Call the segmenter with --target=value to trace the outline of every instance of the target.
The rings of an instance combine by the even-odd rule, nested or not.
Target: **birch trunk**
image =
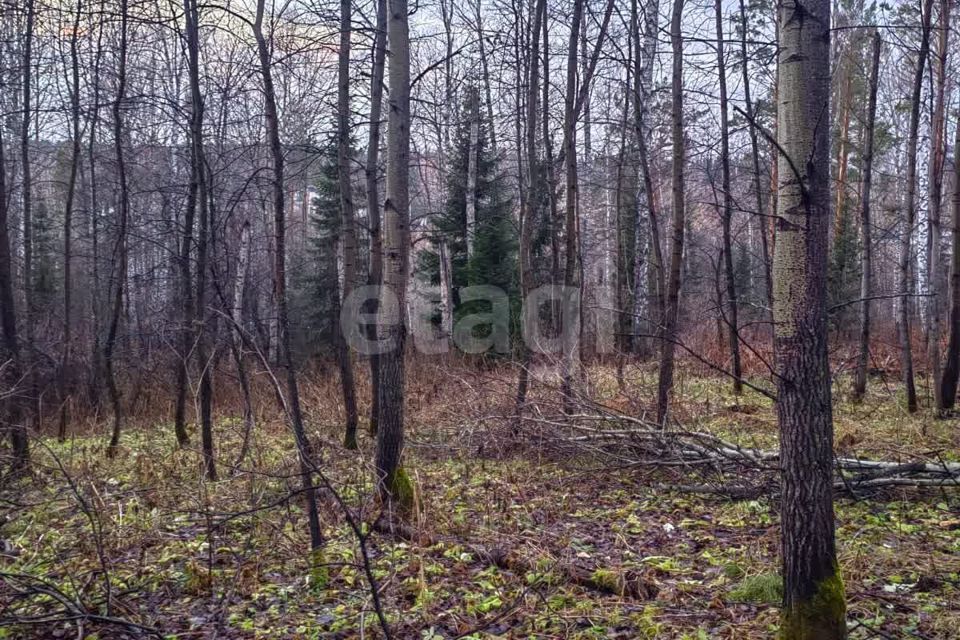
[[[863,158],[863,174],[861,190],[861,204],[860,219],[862,248],[861,257],[860,321],[859,346],[853,393],[853,401],[860,401],[866,392],[871,325],[871,301],[873,262],[871,204],[871,195],[874,149],[874,136],[876,116],[881,40],[879,31],[875,31],[872,38],[872,64],[869,85],[869,98],[867,116],[865,127],[865,148]]]

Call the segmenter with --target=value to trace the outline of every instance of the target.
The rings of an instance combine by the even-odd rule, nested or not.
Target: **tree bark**
[[[357,284],[357,259],[358,244],[353,202],[350,132],[350,59],[352,30],[351,25],[351,0],[340,0],[340,45],[338,66],[338,170],[341,225],[340,237],[342,241],[344,272],[343,298],[350,296]],[[358,416],[352,359],[341,330],[334,338],[338,344],[338,363],[340,368],[342,393],[346,419],[344,445],[347,449],[356,449]]]
[[[199,391],[201,439],[204,472],[209,480],[217,479],[213,439],[212,410],[213,394],[211,369],[213,360],[210,354],[206,307],[206,289],[209,254],[209,240],[211,229],[203,134],[204,108],[199,75],[199,13],[196,0],[184,0],[184,12],[186,24],[185,35],[187,45],[190,98],[191,179],[188,191],[187,210],[199,209],[199,227],[198,232],[196,290],[187,295],[195,295],[194,310],[195,337],[197,364],[199,372]]]
[[[243,302],[245,286],[249,268],[250,248],[250,224],[248,220],[242,224],[234,287],[233,303],[230,309],[232,349],[243,396],[244,406],[244,433],[240,452],[237,457],[234,466],[239,466],[245,458],[248,452],[251,438],[255,425],[251,391],[249,381],[249,376],[243,355],[243,337],[241,331],[243,320]]]
[[[943,395],[940,348],[941,328],[941,298],[944,287],[941,264],[942,239],[941,222],[943,183],[946,149],[945,127],[947,63],[950,28],[951,0],[941,0],[938,47],[935,57],[931,62],[934,67],[934,107],[931,125],[930,142],[931,148],[928,166],[928,222],[929,232],[928,279],[929,291],[927,321],[927,355],[931,373],[931,382],[934,393],[934,402],[937,412],[947,408]]]
[[[777,413],[780,430],[782,572],[784,583],[781,635],[784,640],[838,640],[846,637],[844,592],[836,559],[832,487],[833,433],[826,322],[826,276],[830,220],[830,154],[828,118],[830,90],[830,0],[813,0],[801,4],[793,0],[782,0],[777,13],[780,29],[778,117],[779,168],[777,234],[774,258],[774,339],[777,380]]]
[[[742,375],[739,340],[738,304],[733,259],[731,236],[731,227],[733,212],[733,203],[731,189],[729,148],[729,133],[726,71],[724,55],[724,43],[722,0],[716,0],[715,4],[719,85],[720,93],[721,141],[721,159],[723,202],[723,210],[721,222],[726,295],[728,311],[724,319],[730,353],[733,378],[733,390],[736,395],[742,394]]]
[[[658,379],[657,410],[657,423],[664,428],[668,421],[669,403],[673,385],[675,363],[674,359],[679,311],[679,295],[682,273],[685,226],[685,146],[683,122],[683,43],[681,30],[684,0],[674,0],[671,24],[671,39],[673,54],[672,83],[672,143],[673,147],[672,188],[672,234],[671,257],[664,318]]]
[[[22,116],[20,133],[22,218],[23,230],[23,274],[25,333],[27,350],[25,366],[26,370],[26,377],[24,381],[26,395],[29,400],[29,413],[36,422],[39,418],[38,387],[33,364],[36,346],[35,335],[34,280],[33,269],[33,182],[30,155],[30,134],[33,115],[32,110],[33,52],[35,17],[36,11],[35,0],[25,0],[24,9],[26,13],[23,38],[22,96],[21,100]]]
[[[370,235],[370,255],[368,285],[377,286],[382,282],[382,250],[378,171],[384,70],[385,65],[386,43],[387,0],[376,0],[376,31],[373,44],[373,57],[371,73],[370,118],[365,173],[369,231]],[[369,419],[369,432],[375,435],[378,429],[379,411],[379,354],[375,352],[370,355],[371,405]],[[377,328],[375,322],[366,325],[368,339],[374,342],[377,338]],[[376,301],[373,301],[373,314],[377,311]]]
[[[526,118],[526,189],[523,198],[525,206],[521,208],[519,260],[521,292],[524,300],[528,299],[529,294],[533,291],[535,282],[533,268],[532,252],[533,226],[539,206],[540,195],[538,186],[540,181],[539,158],[536,146],[539,114],[540,56],[540,39],[546,0],[536,0],[532,22],[533,27],[531,44],[527,52],[528,68],[527,77]],[[532,358],[531,350],[524,340],[520,347],[520,362],[515,411],[515,418],[519,420],[526,400],[529,381],[529,369]]]
[[[910,126],[908,135],[905,215],[901,232],[898,281],[901,296],[898,309],[897,328],[901,352],[901,371],[906,393],[907,410],[911,413],[917,412],[918,407],[914,376],[913,359],[911,341],[911,307],[909,294],[913,289],[910,278],[910,267],[912,260],[912,235],[916,220],[917,158],[920,114],[925,64],[929,51],[929,40],[933,0],[924,0],[921,18],[921,39],[914,79],[911,105]]]
[[[753,124],[756,118],[754,105],[751,96],[751,86],[747,41],[748,23],[745,2],[740,0],[739,7],[741,24],[740,35],[740,43],[742,62],[742,80],[744,96],[744,110],[748,120],[752,124],[746,128],[750,139],[753,180],[753,192],[756,209],[753,216],[759,230],[761,257],[763,271],[765,300],[768,317],[772,306],[772,286],[770,252],[767,230],[767,222],[764,214],[763,193],[761,186],[761,175],[758,130]]]
[[[576,312],[565,314],[562,327],[563,365],[562,393],[565,411],[572,412],[574,388],[579,377],[580,339],[580,296],[578,221],[579,187],[578,178],[576,125],[577,127],[576,99],[578,75],[578,40],[582,18],[584,0],[574,0],[567,54],[566,87],[564,106],[564,145],[563,150],[565,165],[565,230],[566,234],[564,283],[566,288],[566,295],[574,295],[573,291],[577,288],[577,298]]]
[[[300,465],[301,483],[305,498],[313,562],[318,562],[324,542],[317,509],[316,493],[313,481],[314,458],[311,444],[306,435],[303,419],[297,379],[291,352],[286,283],[286,237],[284,167],[284,158],[279,129],[279,120],[268,41],[263,31],[265,0],[257,0],[255,19],[253,26],[263,87],[267,141],[270,149],[273,174],[273,203],[275,243],[274,252],[274,291],[278,308],[277,320],[279,336],[278,348],[282,366],[285,370],[287,391],[287,407],[297,446]]]
[[[0,127],[0,328],[2,332],[5,365],[2,378],[6,389],[14,392],[0,407],[10,438],[12,457],[11,465],[15,471],[29,466],[29,443],[21,393],[16,389],[22,382],[21,378],[23,369],[17,332],[9,210],[9,203],[3,133],[3,127]]]
[[[860,217],[862,250],[861,265],[861,295],[859,345],[853,392],[853,401],[860,401],[866,392],[871,326],[871,302],[873,259],[871,205],[871,196],[874,150],[874,136],[876,116],[881,40],[879,31],[875,31],[872,40],[872,65],[869,83],[869,97],[865,133],[865,148],[863,158],[863,173],[861,191],[861,206]]]
[[[70,38],[71,84],[69,89],[71,105],[71,164],[68,178],[64,217],[63,308],[63,340],[59,376],[59,392],[61,405],[58,432],[58,440],[63,441],[66,437],[70,401],[69,392],[69,372],[72,342],[72,237],[73,215],[79,166],[81,161],[80,92],[80,81],[78,43],[80,24],[83,9],[82,0],[77,0],[73,26]]]
[[[108,456],[113,456],[119,444],[122,418],[121,396],[116,381],[114,355],[123,303],[125,285],[127,277],[127,265],[128,255],[126,239],[129,216],[129,190],[127,180],[124,147],[124,127],[123,116],[126,86],[128,31],[128,0],[120,0],[120,38],[118,54],[118,77],[117,94],[112,106],[114,147],[119,187],[119,221],[113,256],[116,265],[111,318],[107,338],[104,347],[104,361],[106,369],[108,391],[111,399],[113,415],[112,434],[107,452]]]
[[[949,337],[943,372],[941,379],[941,396],[945,409],[950,409],[955,406],[960,368],[960,167],[957,162],[955,152],[951,221],[952,225],[951,235],[952,247],[950,285]],[[957,126],[954,150],[960,149],[960,126]]]
[[[405,316],[407,287],[409,272],[409,168],[410,154],[410,50],[407,0],[389,0],[388,37],[390,49],[386,192],[383,225],[383,287],[396,298],[397,306],[386,309],[381,300],[379,332],[388,345],[380,360],[380,411],[375,464],[380,495],[388,505],[397,505],[403,510],[412,507],[413,493],[412,485],[401,465],[404,436],[405,345],[406,337]]]

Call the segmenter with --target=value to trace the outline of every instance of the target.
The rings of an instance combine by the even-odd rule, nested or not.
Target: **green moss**
[[[832,574],[818,583],[813,597],[807,601],[794,603],[791,607],[784,609],[782,616],[781,640],[841,640],[846,637],[846,606],[843,581],[837,568]]]
[[[729,595],[730,599],[734,601],[762,604],[779,604],[783,598],[783,580],[777,573],[765,573],[745,578]]]
[[[616,594],[622,594],[623,588],[623,583],[619,574],[615,571],[609,569],[597,568],[592,574],[590,580],[597,589],[606,592]]]
[[[413,510],[416,504],[416,492],[412,481],[408,474],[403,467],[398,467],[386,480],[386,488],[391,498],[402,510],[407,511]]]

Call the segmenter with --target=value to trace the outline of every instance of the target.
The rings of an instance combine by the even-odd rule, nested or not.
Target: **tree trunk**
[[[932,0],[924,0],[922,11],[922,30],[920,47],[914,79],[907,152],[908,156],[905,214],[901,235],[899,262],[899,290],[900,296],[897,328],[901,351],[901,370],[906,392],[907,409],[911,413],[916,412],[918,407],[913,368],[910,294],[913,289],[910,277],[912,257],[912,235],[916,220],[917,158],[919,125],[925,64],[929,51],[929,41],[932,7]]]
[[[562,392],[565,412],[572,412],[574,388],[579,377],[580,340],[580,299],[578,221],[579,190],[576,139],[577,114],[575,110],[578,75],[578,43],[584,0],[574,0],[567,54],[567,71],[564,107],[564,145],[563,149],[565,164],[565,230],[566,234],[564,283],[566,288],[566,296],[574,295],[575,288],[577,297],[576,312],[564,314],[562,327],[563,365]]]
[[[212,405],[213,395],[210,351],[206,317],[206,289],[209,253],[209,240],[211,231],[209,203],[203,139],[204,110],[199,77],[199,15],[196,0],[184,0],[184,12],[186,24],[185,34],[188,56],[188,73],[190,88],[190,102],[191,179],[188,191],[187,210],[199,208],[199,227],[198,232],[196,290],[187,295],[195,295],[194,315],[197,365],[200,373],[199,388],[201,439],[204,471],[208,479],[213,480],[217,478],[213,445]]]
[[[16,388],[22,382],[21,377],[23,369],[17,333],[9,210],[9,204],[3,134],[3,127],[0,127],[0,327],[2,331],[4,358],[9,363],[4,367],[2,380],[6,389],[15,392],[4,403],[0,403],[0,409],[5,409],[1,416],[9,431],[12,456],[12,467],[16,470],[25,468],[29,463],[29,443],[21,394]]]
[[[287,407],[298,450],[302,488],[305,498],[312,554],[311,560],[315,569],[322,563],[321,552],[324,541],[319,519],[313,477],[314,462],[312,446],[306,435],[301,408],[298,385],[290,345],[286,276],[284,156],[280,138],[278,111],[272,73],[269,44],[263,32],[265,0],[258,0],[253,28],[263,86],[267,140],[271,156],[273,175],[273,203],[275,243],[274,252],[274,290],[277,303],[277,322],[279,334],[278,348],[282,366],[285,370],[288,396]]]
[[[535,280],[533,269],[532,251],[533,227],[539,207],[540,196],[538,186],[540,182],[539,157],[536,146],[539,111],[538,103],[540,79],[540,39],[546,0],[536,0],[532,21],[533,27],[532,39],[527,55],[529,69],[527,74],[526,123],[526,151],[527,155],[526,182],[526,192],[523,198],[525,205],[521,210],[519,260],[521,292],[523,299],[527,300],[534,288]],[[516,400],[515,417],[518,421],[521,416],[527,395],[532,351],[523,339],[520,349],[520,362]]]
[[[745,0],[740,0],[739,5],[741,25],[740,34],[740,43],[742,62],[742,79],[745,111],[748,121],[752,124],[746,128],[750,138],[753,181],[753,191],[756,210],[752,216],[759,230],[762,267],[763,267],[765,301],[769,316],[772,306],[772,291],[771,266],[766,219],[764,215],[763,196],[761,185],[761,175],[758,133],[757,127],[752,125],[755,121],[755,111],[751,96],[750,69],[749,71],[747,41],[748,23],[745,4]]]
[[[836,559],[832,487],[833,433],[826,319],[826,277],[830,219],[830,161],[829,128],[821,125],[829,112],[830,82],[830,0],[812,0],[801,5],[793,0],[786,0],[779,5],[778,18],[780,27],[778,128],[779,166],[777,237],[774,258],[774,314],[778,420],[780,428],[781,491],[781,543],[783,558],[784,595],[781,636],[785,640],[838,640],[846,637],[844,592]]]
[[[946,150],[945,123],[947,61],[949,40],[951,0],[942,0],[941,5],[937,54],[930,64],[934,64],[935,88],[934,108],[931,123],[928,192],[928,218],[929,234],[928,279],[929,291],[928,306],[927,349],[936,411],[941,411],[947,408],[942,394],[940,345],[941,329],[941,298],[944,287],[941,264],[942,239],[941,222],[943,183]]]
[[[941,396],[945,410],[955,407],[958,382],[960,378],[960,167],[956,160],[957,152],[960,148],[960,126],[956,126],[955,153],[951,224],[952,246],[950,285],[949,337],[941,383]]]
[[[73,213],[81,154],[80,97],[80,83],[78,41],[82,11],[82,0],[78,0],[70,39],[71,85],[69,90],[71,103],[71,162],[68,180],[64,216],[63,308],[63,340],[59,376],[59,387],[61,407],[58,431],[58,440],[63,441],[66,437],[70,401],[69,394],[69,372],[72,342],[72,239]]]
[[[853,393],[853,400],[861,401],[866,391],[869,353],[871,311],[872,263],[873,250],[872,241],[871,194],[874,151],[874,143],[881,41],[879,31],[875,31],[872,40],[872,65],[870,79],[867,118],[865,125],[865,148],[862,162],[863,166],[861,193],[861,215],[860,219],[862,247],[860,325],[859,346]]]
[[[21,154],[23,249],[23,277],[25,328],[27,352],[26,357],[26,377],[24,381],[26,395],[29,399],[29,414],[33,416],[35,422],[39,421],[39,409],[38,386],[33,364],[36,346],[35,337],[34,279],[33,272],[33,185],[30,155],[30,134],[33,115],[32,110],[33,53],[35,14],[35,0],[25,0],[26,17],[23,38],[22,117],[20,134]]]
[[[733,212],[730,171],[728,110],[727,97],[726,71],[724,53],[723,13],[721,0],[716,0],[715,4],[719,84],[720,90],[721,142],[721,157],[723,204],[723,212],[721,221],[726,294],[728,309],[725,319],[731,360],[733,379],[733,390],[736,395],[742,394],[742,375],[739,342],[738,306],[731,238],[731,227]]]
[[[114,354],[123,304],[124,288],[127,277],[127,260],[128,256],[126,240],[129,215],[129,197],[124,150],[124,136],[123,107],[125,100],[128,33],[128,0],[120,0],[121,19],[120,30],[117,95],[113,104],[114,147],[119,187],[119,223],[113,256],[116,274],[113,292],[114,297],[110,323],[106,342],[104,348],[104,361],[106,369],[108,391],[111,399],[113,415],[113,428],[107,454],[113,457],[118,446],[121,432],[122,410],[120,393],[116,381]]]
[[[660,335],[665,307],[664,295],[665,291],[664,265],[659,232],[659,221],[647,143],[653,133],[649,123],[649,105],[653,92],[653,67],[658,39],[659,0],[648,0],[645,6],[644,21],[644,37],[641,45],[639,28],[633,29],[635,57],[634,88],[634,123],[638,149],[638,168],[640,173],[636,197],[636,228],[641,229],[648,225],[644,224],[645,213],[649,227],[649,235],[638,234],[635,239],[634,262],[633,331],[636,339],[648,344],[642,334]],[[653,299],[652,312],[646,303],[649,297]],[[644,278],[644,260],[647,255],[646,268],[647,278]]]
[[[373,58],[371,74],[370,119],[365,170],[368,224],[370,236],[370,256],[368,284],[376,287],[382,282],[382,249],[379,199],[378,172],[383,85],[386,45],[387,0],[377,0],[376,31],[373,44]],[[375,435],[378,429],[379,411],[379,354],[375,352],[370,355],[371,405],[369,419],[369,432]],[[375,322],[366,325],[368,339],[374,342],[377,338],[377,328]],[[373,301],[374,306],[370,311],[377,313],[376,301]]]
[[[398,304],[393,308],[386,308],[381,301],[379,330],[386,341],[387,349],[380,357],[380,410],[376,457],[377,481],[381,496],[388,504],[395,504],[403,510],[412,507],[413,489],[409,478],[401,466],[404,432],[405,346],[406,328],[404,323],[409,266],[409,177],[410,145],[410,63],[408,9],[407,0],[389,0],[388,39],[391,54],[389,60],[389,105],[388,118],[386,194],[383,225],[383,285],[386,294],[392,294]]]
[[[467,181],[465,197],[466,201],[466,247],[468,264],[472,261],[474,253],[474,244],[477,225],[477,203],[476,198],[478,165],[479,123],[479,92],[474,88],[470,88],[469,93],[468,115],[469,121],[468,160]]]
[[[340,0],[340,45],[338,67],[338,168],[342,247],[344,268],[343,298],[350,296],[357,284],[357,257],[358,245],[353,203],[350,132],[350,59],[352,30],[351,25],[351,0]],[[341,330],[334,338],[338,343],[338,363],[340,368],[342,392],[346,419],[344,445],[347,449],[356,449],[358,416],[352,359]]]
[[[244,401],[244,431],[241,449],[233,466],[239,466],[243,461],[248,453],[251,437],[255,426],[249,378],[243,355],[243,337],[241,331],[243,320],[243,299],[249,264],[250,252],[250,224],[248,220],[242,224],[236,271],[233,301],[230,312],[232,330],[231,335],[233,353]]]
[[[679,293],[681,284],[685,227],[685,159],[683,119],[683,44],[681,30],[684,0],[674,0],[671,24],[671,39],[673,54],[672,83],[672,143],[673,147],[672,206],[672,238],[670,267],[663,327],[663,336],[658,378],[657,413],[657,423],[663,427],[667,424],[670,397],[673,385],[675,344],[677,339],[677,328],[679,312]]]

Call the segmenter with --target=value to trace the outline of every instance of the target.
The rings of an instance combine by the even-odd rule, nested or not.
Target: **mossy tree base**
[[[783,609],[780,640],[843,640],[847,637],[846,618],[846,608],[843,582],[838,573],[820,582],[813,597],[805,601],[795,602]]]
[[[386,496],[390,501],[400,512],[405,514],[414,511],[417,505],[417,498],[415,488],[409,475],[403,467],[398,467],[394,472],[388,475],[384,482]]]

